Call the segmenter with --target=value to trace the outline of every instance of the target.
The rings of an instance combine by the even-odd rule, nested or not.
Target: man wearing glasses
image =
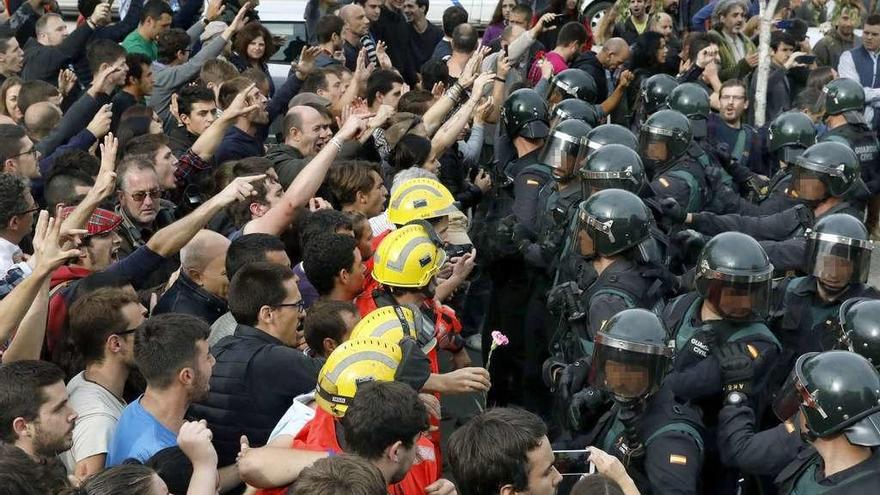
[[[36,205],[29,189],[26,179],[15,175],[3,173],[0,177],[0,279],[5,278],[9,283],[0,284],[0,298],[6,295],[19,282],[32,273],[32,268],[26,261],[19,244],[31,231],[34,223],[35,214],[39,209]]]
[[[33,141],[26,134],[22,127],[12,124],[0,124],[0,158],[3,164],[2,172],[16,175],[29,179],[35,179],[40,177],[40,170],[38,166],[39,152],[35,149]]]
[[[161,199],[162,193],[157,173],[151,162],[136,156],[125,159],[120,166],[117,175],[118,192],[117,190],[118,203],[114,211],[122,218],[122,227],[119,231],[123,240],[119,249],[120,257],[126,256],[139,247],[145,244],[152,234],[160,228],[173,222],[173,204]]]

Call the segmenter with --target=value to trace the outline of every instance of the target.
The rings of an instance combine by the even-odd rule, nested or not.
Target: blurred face
[[[118,260],[118,252],[121,245],[121,238],[115,231],[116,230],[99,235],[95,235],[88,238],[88,242],[85,246],[86,253],[93,271],[99,271],[105,269],[113,263]]]
[[[819,177],[807,171],[803,171],[800,167],[795,167],[792,180],[792,191],[797,198],[807,201],[821,201],[828,197],[828,189]]]
[[[645,0],[630,0],[629,8],[631,15],[637,19],[641,19],[646,13],[646,4]]]
[[[614,71],[622,65],[628,60],[630,54],[629,47],[625,46],[621,48],[607,51],[607,60],[605,65],[607,69]]]
[[[228,292],[229,281],[227,277],[225,266],[226,257],[224,252],[222,256],[216,256],[211,261],[203,270],[200,277],[200,285],[208,292],[221,298],[226,299]]]
[[[771,57],[774,62],[779,65],[784,65],[788,60],[791,55],[794,51],[794,47],[785,43],[780,43],[775,51],[774,49]],[[880,29],[880,26],[877,27]]]
[[[370,22],[377,22],[379,18],[381,12],[380,8],[382,4],[380,0],[366,0],[363,6],[366,16]]]
[[[360,250],[356,246],[353,251],[354,259],[353,265],[346,275],[343,281],[347,292],[351,294],[358,294],[362,291],[366,269]]]
[[[611,360],[605,363],[605,380],[607,389],[614,391],[615,395],[629,398],[642,396],[647,391],[650,377],[647,369],[641,366],[635,366]]]
[[[816,261],[816,267],[814,271],[822,285],[832,289],[843,289],[851,282],[854,271],[854,267],[853,262],[846,258],[829,254],[819,257]]]
[[[281,306],[272,307],[273,317],[273,325],[280,336],[281,340],[288,346],[295,347],[300,344],[301,334],[299,330],[304,316],[304,312],[301,308],[302,298],[296,284],[296,277],[292,278],[284,282],[287,295]]]
[[[330,139],[331,135],[329,124],[317,110],[310,108],[302,112],[301,128],[292,127],[290,135],[291,145],[299,150],[303,155],[310,156],[317,154],[326,142]]]
[[[346,24],[346,28],[352,33],[359,37],[365,35],[368,31],[370,21],[367,16],[364,8],[359,5],[352,5],[350,8],[350,12]]]
[[[261,35],[249,43],[247,47],[247,57],[251,60],[261,60],[265,53],[266,44],[264,39]]]
[[[745,88],[738,86],[722,88],[719,99],[721,108],[720,111],[720,116],[725,123],[738,125],[741,118],[748,106],[748,102]]]
[[[399,101],[399,100],[402,95],[402,84],[395,82],[391,91],[383,95],[382,102],[380,103],[393,107],[396,111]]]
[[[645,153],[649,159],[660,162],[664,162],[668,157],[668,152],[667,147],[665,142],[655,141],[651,141],[647,146]]]
[[[364,260],[370,259],[373,255],[372,244],[373,237],[372,230],[370,227],[368,222],[364,222],[363,225],[356,226],[357,234],[358,249],[360,250],[361,258]]]
[[[116,86],[121,87],[125,85],[128,72],[128,67],[125,61],[125,57],[121,57],[115,61],[111,65],[117,69],[109,75],[107,80]],[[106,64],[102,64],[101,68],[104,68]]]
[[[40,43],[46,46],[55,46],[60,45],[62,41],[66,38],[68,33],[67,26],[61,18],[55,17],[54,16],[48,20],[44,31],[38,34],[38,39]]]
[[[170,29],[172,22],[172,16],[164,12],[159,19],[154,19],[149,17],[145,20],[144,25],[145,30],[150,37],[148,38],[155,41],[160,34]]]
[[[659,48],[657,50],[656,55],[658,63],[663,63],[666,59],[668,51],[667,45],[665,39],[661,39]]]
[[[283,189],[279,181],[277,173],[273,168],[271,168],[266,171],[267,176],[265,180],[265,184],[267,192],[267,203],[269,207],[273,206],[279,201],[283,194]]]
[[[373,179],[373,186],[367,196],[366,204],[362,211],[368,218],[381,214],[384,209],[385,202],[388,196],[388,191],[385,186],[384,181],[381,175],[371,170],[370,174]]]
[[[402,9],[404,2],[403,0],[390,0],[391,6],[396,9],[398,10]]]
[[[422,17],[421,12],[414,0],[406,0],[403,4],[402,10],[405,17],[408,22],[412,22],[415,20],[421,20]]]
[[[154,77],[153,72],[151,66],[147,65],[141,65],[141,78],[137,81],[138,88],[141,93],[145,95],[151,95],[154,85]]]
[[[18,227],[15,229],[19,232],[31,233],[34,224],[34,220],[38,211],[38,207],[30,191],[25,191],[25,198],[24,198],[28,205],[26,211],[18,214]]]
[[[752,304],[752,299],[748,290],[731,287],[723,287],[720,293],[718,305],[722,313],[733,318],[746,318],[751,314]]]
[[[501,13],[504,20],[507,21],[513,8],[516,4],[516,2],[512,0],[501,0]]]
[[[343,96],[342,81],[336,74],[331,73],[327,73],[325,77],[328,89],[327,91],[319,90],[318,94],[331,101],[337,101]]]
[[[249,114],[249,117],[252,123],[260,125],[265,125],[269,123],[269,115],[266,106],[268,99],[263,91],[256,91],[248,97],[248,105],[258,105],[257,109]]]
[[[344,69],[341,74],[341,90],[343,94],[346,92],[353,77],[352,73]]]
[[[22,71],[24,53],[17,40],[13,37],[6,42],[6,49],[0,52],[0,68],[6,75],[14,74],[18,74]]]
[[[142,305],[138,303],[130,303],[120,308],[120,312],[127,322],[126,329],[135,329],[144,321],[148,310]],[[123,356],[126,364],[130,366],[134,366],[134,335],[131,333],[121,337],[121,341],[125,344],[125,348],[123,352]],[[135,289],[131,288],[132,292]]]
[[[585,230],[582,229],[578,231],[578,248],[581,256],[587,257],[595,254],[595,249],[594,244],[592,239]]]
[[[40,392],[46,399],[39,409],[37,418],[33,421],[27,423],[32,432],[32,438],[34,453],[42,457],[51,457],[71,448],[73,431],[77,414],[69,405],[67,392],[63,382],[59,382],[42,388]]]
[[[216,104],[212,101],[198,101],[192,105],[190,113],[186,114],[181,114],[181,119],[187,130],[187,131],[199,136],[216,120]]]
[[[196,361],[194,369],[195,376],[190,391],[190,402],[198,402],[206,397],[210,389],[209,381],[211,376],[213,367],[216,361],[214,357],[209,351],[209,346],[206,340],[199,340],[196,344]]]
[[[874,25],[866,24],[863,29],[862,38],[862,43],[866,50],[873,52],[880,50],[880,24]]]
[[[168,146],[162,145],[156,153],[154,166],[158,177],[160,187],[164,190],[176,189],[176,183],[174,177],[174,172],[177,166],[177,159],[171,150]]]
[[[401,444],[397,445],[393,458],[396,458],[396,469],[388,481],[391,484],[398,483],[404,479],[416,460],[418,448],[416,443],[420,435],[419,433],[413,437],[411,448],[406,448]]]
[[[9,117],[16,121],[21,121],[23,116],[18,106],[18,97],[21,87],[20,85],[15,85],[8,88],[5,97],[5,104]]]
[[[156,172],[152,170],[132,170],[127,173],[125,178],[124,189],[119,192],[119,202],[127,216],[136,223],[144,225],[152,224],[158,214],[161,190]]]
[[[726,14],[720,16],[723,31],[729,34],[740,34],[745,22],[745,10],[740,6],[735,6]]]
[[[853,12],[848,9],[844,9],[840,14],[837,23],[837,29],[839,33],[846,37],[849,37],[853,35],[854,29],[856,22],[854,17]]]
[[[538,447],[527,453],[528,465],[528,493],[531,495],[555,495],[558,486],[562,480],[562,476],[554,466],[555,458],[549,441],[545,436]]]

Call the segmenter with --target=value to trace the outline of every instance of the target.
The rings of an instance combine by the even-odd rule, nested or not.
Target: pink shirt
[[[528,80],[532,86],[536,85],[541,79],[541,71],[538,65],[538,62],[543,59],[549,60],[552,65],[554,75],[568,68],[567,63],[558,53],[551,51],[537,54],[528,74]]]

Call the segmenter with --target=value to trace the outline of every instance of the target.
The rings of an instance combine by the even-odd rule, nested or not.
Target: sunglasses
[[[153,189],[149,191],[138,191],[130,194],[132,199],[137,202],[143,202],[148,195],[152,200],[158,200],[161,196],[163,192],[159,189]]]

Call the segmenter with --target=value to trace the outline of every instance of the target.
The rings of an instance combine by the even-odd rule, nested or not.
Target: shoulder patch
[[[668,180],[664,177],[660,177],[658,180],[661,185],[666,188],[670,187],[668,186],[670,185]]]
[[[527,179],[526,181],[526,185],[533,186],[537,186],[541,184],[536,180],[532,179],[531,179]]]
[[[673,454],[671,454],[669,458],[669,464],[686,465],[687,463],[687,457],[683,455]]]

